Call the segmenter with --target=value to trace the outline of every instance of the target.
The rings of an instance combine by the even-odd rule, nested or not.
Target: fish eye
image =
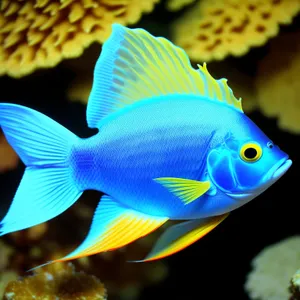
[[[267,146],[270,150],[271,149],[275,146],[274,145],[270,140],[267,144]]]
[[[262,155],[262,148],[256,143],[251,142],[243,145],[240,150],[240,156],[244,161],[249,162],[255,162],[259,160]]]

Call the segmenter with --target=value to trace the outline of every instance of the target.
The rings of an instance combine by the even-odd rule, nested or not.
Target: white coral
[[[245,284],[245,288],[251,299],[272,300],[283,300],[289,298],[289,294],[288,289],[291,277],[300,264],[300,235],[292,236],[277,243],[269,246],[264,249],[256,256],[252,262],[252,266],[253,270],[249,273]]]

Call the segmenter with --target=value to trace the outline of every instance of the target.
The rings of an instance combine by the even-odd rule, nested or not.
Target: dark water
[[[168,278],[162,283],[144,289],[139,299],[181,299],[248,299],[243,287],[247,273],[250,271],[250,260],[266,246],[289,236],[299,233],[299,206],[300,142],[300,137],[277,129],[276,120],[266,118],[258,112],[247,114],[270,138],[289,154],[293,162],[292,168],[278,182],[257,198],[234,212],[218,227],[198,242],[177,254],[165,259],[170,269]],[[62,64],[55,69],[37,72],[33,75],[18,80],[5,77],[0,78],[0,84],[1,90],[0,101],[16,103],[25,105],[44,113],[57,121],[81,137],[91,136],[95,131],[88,129],[86,123],[84,105],[70,102],[66,99],[65,91],[76,75]],[[21,178],[24,166],[20,164],[16,170],[0,175],[0,203],[2,216],[9,203],[2,199],[12,199]],[[168,35],[168,25],[177,15],[165,14],[163,9],[158,9],[155,13],[145,17],[141,25],[155,34]],[[244,68],[246,72],[253,72],[253,60],[266,54],[267,46],[262,49],[253,51],[240,60],[230,58],[232,63]]]

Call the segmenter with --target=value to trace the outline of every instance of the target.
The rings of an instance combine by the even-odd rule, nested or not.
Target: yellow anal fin
[[[209,190],[210,186],[210,182],[208,181],[204,181],[204,182],[193,180],[180,178],[168,177],[161,177],[163,178],[159,178],[153,179],[163,185],[165,187],[181,199],[184,204],[188,204],[192,202],[197,199]]]
[[[154,217],[129,209],[123,207],[111,198],[108,196],[103,196],[96,210],[90,230],[86,238],[81,245],[66,257],[56,260],[56,262],[60,261],[65,261],[74,259],[116,249],[126,245],[150,233],[165,223],[169,219],[165,217]]]
[[[197,220],[188,221],[178,224],[174,225],[167,229],[158,240],[154,247],[145,259],[137,262],[153,261],[164,257],[169,256],[185,248],[198,240],[215,228],[218,225],[230,214],[228,213],[223,215]]]

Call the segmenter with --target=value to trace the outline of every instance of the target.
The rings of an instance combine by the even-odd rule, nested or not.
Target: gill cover
[[[209,153],[207,160],[208,164],[208,171],[211,179],[217,187],[227,193],[237,193],[254,190],[262,183],[265,172],[265,163],[263,159],[259,159],[262,157],[262,148],[258,143],[248,140],[241,140],[236,139],[230,134],[228,134],[223,142]],[[246,156],[250,154],[248,158]]]
[[[212,150],[209,154],[207,159],[208,165],[208,169],[209,175],[214,184],[220,189],[226,192],[231,193],[235,191],[237,186],[237,183],[234,169],[233,168],[232,160],[230,151],[226,147],[225,145],[221,145],[221,146],[217,148]]]

